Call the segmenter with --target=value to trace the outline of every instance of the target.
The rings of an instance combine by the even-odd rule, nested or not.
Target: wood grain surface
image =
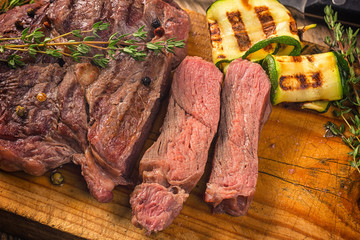
[[[212,215],[210,208],[203,200],[206,181],[210,172],[210,161],[203,177],[188,199],[179,217],[163,232],[146,236],[144,231],[131,225],[131,210],[129,204],[129,194],[131,190],[124,187],[115,187],[113,201],[109,203],[99,203],[91,197],[78,167],[70,163],[57,170],[66,177],[63,186],[53,186],[49,180],[50,173],[40,177],[33,177],[23,173],[7,173],[0,170],[0,230],[28,239],[203,239],[316,239],[360,239],[359,189],[360,175],[349,166],[348,149],[338,138],[324,138],[324,124],[330,120],[337,122],[330,114],[322,115],[310,112],[275,107],[261,134],[259,146],[259,177],[254,200],[247,215],[242,217],[232,217],[225,214]],[[209,60],[211,56],[208,34],[204,14],[189,12],[192,22],[189,43],[189,55],[197,55]],[[162,109],[147,142],[145,147],[149,147],[158,135],[158,131],[167,105],[163,104]],[[304,36],[309,40],[316,40],[309,36]]]

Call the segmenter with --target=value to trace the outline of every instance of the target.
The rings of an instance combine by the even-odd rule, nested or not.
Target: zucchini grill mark
[[[238,44],[239,47],[241,51],[245,51],[249,49],[251,46],[251,42],[250,40],[243,21],[242,20],[241,15],[239,11],[235,11],[237,12],[227,12],[226,14],[229,21],[231,25],[234,32],[234,36],[236,37]]]
[[[221,36],[221,32],[218,23],[215,21],[211,23],[209,21],[209,28],[211,43],[213,48],[216,49],[223,50],[222,40]]]
[[[254,8],[258,18],[262,26],[263,31],[267,38],[272,35],[276,33],[276,26],[273,17],[272,17],[268,7],[266,6],[259,6],[261,7],[256,7]]]
[[[313,61],[314,63],[314,57],[312,56],[306,56],[307,60],[312,63]]]
[[[299,74],[283,76],[280,77],[279,82],[280,87],[284,90],[296,90],[307,89],[311,87],[313,88],[317,88],[322,86],[322,78],[320,72],[314,72],[306,75],[302,74]]]
[[[290,31],[292,34],[298,34],[298,31],[296,23],[290,12],[288,12],[289,17],[290,19],[289,23]]]

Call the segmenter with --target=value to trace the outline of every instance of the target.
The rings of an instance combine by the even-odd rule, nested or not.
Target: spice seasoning
[[[141,80],[143,85],[145,86],[149,86],[151,82],[151,79],[148,77],[143,77],[145,78],[141,78],[143,79]]]
[[[20,117],[24,117],[25,115],[25,108],[19,105],[16,107],[16,114]]]
[[[37,96],[37,100],[40,102],[44,102],[47,98],[47,97],[45,93],[38,93]]]
[[[155,36],[160,37],[162,37],[165,33],[165,32],[164,28],[160,27],[159,27],[155,29],[154,32]]]
[[[161,26],[161,24],[159,20],[158,19],[154,19],[151,24],[152,27],[156,29],[157,28]]]
[[[53,172],[50,177],[51,183],[54,185],[61,185],[63,183],[64,179],[63,175],[59,172]]]

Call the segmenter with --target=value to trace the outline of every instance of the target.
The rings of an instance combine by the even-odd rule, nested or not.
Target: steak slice
[[[169,88],[169,79],[172,68],[180,63],[186,54],[186,49],[176,49],[174,54],[169,53],[159,54],[150,51],[144,61],[136,61],[126,54],[117,53],[106,69],[100,69],[87,62],[78,64],[70,58],[63,58],[63,68],[57,63],[51,63],[53,58],[40,56],[35,59],[23,59],[28,63],[24,68],[13,70],[0,61],[0,168],[9,171],[23,170],[31,174],[40,175],[71,160],[81,165],[82,171],[91,193],[98,200],[102,202],[110,201],[112,197],[111,192],[115,185],[126,185],[131,183],[129,178],[160,105],[160,100]],[[34,18],[24,17],[24,27],[36,28],[41,26],[47,37],[55,37],[76,29],[89,30],[95,22],[101,21],[110,23],[110,30],[99,32],[102,39],[108,39],[115,32],[122,34],[136,32],[142,25],[149,33],[146,41],[165,41],[170,38],[187,40],[189,28],[189,17],[173,0],[121,0],[117,1],[97,0],[58,0],[56,1],[41,1],[41,5],[31,5],[38,9]],[[21,30],[14,27],[11,23],[0,27],[0,35],[9,36],[21,36]],[[26,5],[14,9],[0,16],[0,21],[12,21],[8,14],[27,14],[26,10],[30,5]],[[155,36],[153,23],[156,19],[164,30],[164,36]],[[17,106],[25,107],[27,114],[21,117],[16,114]],[[45,93],[48,97],[45,102],[36,101],[37,93]],[[145,77],[150,78],[150,84],[142,84]],[[48,21],[47,28],[42,27],[44,21]],[[56,41],[65,41],[70,39],[60,38]]]
[[[270,82],[266,74],[259,64],[253,63],[246,60],[235,60],[229,66],[225,79],[221,99],[221,115],[218,138],[216,143],[211,175],[207,187],[205,195],[205,201],[212,204],[215,212],[226,212],[232,215],[237,216],[246,214],[254,195],[258,172],[258,158],[257,153],[260,134],[262,128],[271,113],[271,105],[269,96],[270,88]]]
[[[131,196],[130,202],[133,210],[133,217],[132,222],[145,228],[148,232],[161,230],[167,227],[180,212],[190,192],[195,186],[203,174],[208,155],[208,151],[217,129],[220,113],[220,94],[222,78],[222,73],[211,63],[205,61],[198,57],[186,57],[175,72],[167,112],[159,138],[145,153],[140,163],[140,173],[144,182],[137,186]]]

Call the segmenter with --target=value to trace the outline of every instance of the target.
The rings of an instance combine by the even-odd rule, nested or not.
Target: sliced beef
[[[208,151],[217,129],[220,113],[220,94],[222,78],[222,73],[212,64],[197,57],[187,57],[180,65],[174,75],[167,113],[158,139],[145,153],[140,163],[140,173],[144,182],[137,186],[131,196],[130,202],[133,210],[133,217],[132,222],[143,227],[148,231],[159,231],[167,227],[180,212],[189,193],[195,186],[203,174],[208,155]]]
[[[62,67],[57,63],[51,64],[54,58],[39,56],[35,59],[25,59],[27,66],[14,70],[9,68],[6,63],[0,62],[0,168],[9,171],[23,170],[31,174],[40,175],[71,160],[81,165],[83,174],[90,190],[96,199],[103,202],[111,200],[114,186],[120,184],[130,184],[129,177],[158,110],[161,100],[169,86],[169,78],[172,67],[178,65],[186,53],[186,49],[177,49],[175,54],[157,54],[150,51],[144,61],[136,61],[122,53],[117,53],[106,69],[100,69],[87,62],[77,63],[70,58],[64,58]],[[146,41],[159,41],[173,38],[186,40],[189,29],[189,16],[171,0],[119,0],[115,1],[95,0],[58,0],[56,1],[41,1],[36,16],[26,22],[24,26],[32,28],[41,27],[47,37],[55,37],[75,29],[89,30],[95,22],[101,21],[110,23],[110,29],[99,33],[103,39],[107,39],[115,32],[122,34],[136,32],[142,25],[149,34]],[[32,18],[26,12],[30,5],[26,5],[15,9],[0,16],[0,21],[8,23],[12,21],[8,14],[28,15],[24,19]],[[0,34],[5,36],[20,35],[21,31],[13,28],[13,23],[0,26]],[[156,18],[164,30],[164,36],[153,35],[154,28],[151,24]],[[16,113],[16,106],[23,106],[27,113],[20,118]],[[36,95],[41,92],[48,96],[45,102],[36,101]],[[150,79],[150,84],[144,85],[142,79]],[[60,38],[56,41],[65,41],[70,39]]]
[[[270,87],[270,81],[260,65],[244,60],[235,60],[229,66],[225,79],[221,99],[221,115],[218,138],[216,144],[210,179],[205,194],[205,200],[213,205],[215,212],[226,212],[234,216],[244,215],[247,211],[254,195],[258,172],[258,157],[257,155],[260,132],[271,112],[271,106],[269,97]]]

